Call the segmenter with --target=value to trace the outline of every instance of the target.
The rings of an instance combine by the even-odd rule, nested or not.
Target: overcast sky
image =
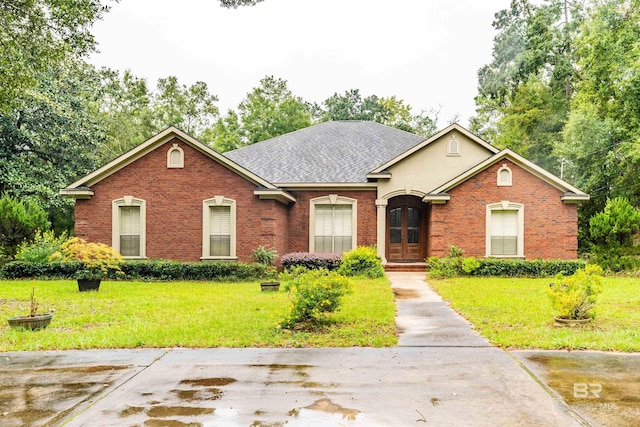
[[[413,112],[441,108],[439,127],[446,126],[450,118],[458,114],[464,127],[475,110],[474,98],[477,93],[477,69],[490,62],[495,31],[491,25],[495,13],[509,6],[508,0],[266,0],[256,6],[228,10],[220,7],[218,0],[121,0],[93,29],[100,52],[90,57],[93,64],[123,71],[129,68],[135,76],[146,78],[152,88],[159,78],[175,75],[182,84],[205,81],[211,94],[218,95],[221,114],[236,106],[267,74],[286,80],[292,92],[307,101],[320,103],[336,92],[341,94],[350,89],[359,89],[362,96],[398,97],[413,107]]]

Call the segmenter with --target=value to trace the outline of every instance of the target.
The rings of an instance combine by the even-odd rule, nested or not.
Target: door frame
[[[429,205],[422,202],[420,197],[409,195],[403,195],[388,199],[386,207],[385,220],[385,259],[389,262],[423,262],[426,258],[428,242],[428,219]],[[402,208],[413,208],[418,209],[420,222],[419,227],[419,254],[417,258],[407,258],[403,248],[403,258],[390,258],[390,230],[391,226],[390,215],[391,209]],[[406,245],[406,223],[404,223],[402,233]]]

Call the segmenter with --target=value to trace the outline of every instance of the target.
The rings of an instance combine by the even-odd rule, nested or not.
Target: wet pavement
[[[492,347],[425,285],[423,273],[388,273],[396,293],[399,346],[391,348],[261,349],[158,349],[22,352],[0,353],[0,426],[394,426],[398,425],[477,426],[514,425],[530,426],[627,425],[640,418],[638,396],[640,355],[581,352],[505,351]]]

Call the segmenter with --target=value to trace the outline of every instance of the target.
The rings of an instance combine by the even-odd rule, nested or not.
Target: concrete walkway
[[[393,348],[297,349],[162,349],[0,353],[0,425],[9,427],[26,425],[111,426],[404,426],[415,425],[456,426],[572,426],[584,423],[543,387],[506,352],[491,346],[426,287],[423,273],[389,273],[398,299],[398,324],[401,329],[399,346]]]

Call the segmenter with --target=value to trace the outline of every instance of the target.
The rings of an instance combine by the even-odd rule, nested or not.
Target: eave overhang
[[[437,204],[446,204],[446,202],[450,200],[450,195],[446,193],[439,193],[435,194],[429,194],[425,195],[422,199],[422,201],[426,203]]]
[[[59,191],[60,195],[72,197],[76,199],[90,199],[94,195],[94,191],[88,187],[79,187],[75,188],[64,188]]]
[[[255,195],[264,200],[276,200],[282,203],[286,204],[295,203],[297,199],[287,192],[281,189],[258,188],[254,191],[254,195]]]

